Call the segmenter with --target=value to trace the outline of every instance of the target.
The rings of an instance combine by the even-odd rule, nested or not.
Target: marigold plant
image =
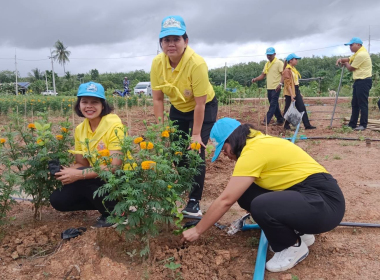
[[[198,151],[201,147],[202,146],[198,143],[194,142],[195,143],[191,143],[190,148],[193,150],[197,150]]]
[[[121,166],[116,166],[109,162],[104,168],[102,159],[97,158],[93,168],[106,183],[96,191],[94,195],[102,196],[106,195],[105,200],[116,200],[117,204],[108,217],[108,222],[117,223],[117,231],[124,231],[128,238],[140,238],[146,245],[139,255],[149,254],[149,240],[156,235],[170,224],[176,226],[183,216],[178,210],[179,204],[184,204],[185,192],[191,190],[193,183],[193,177],[199,173],[199,165],[204,164],[197,151],[186,149],[190,144],[191,137],[189,135],[183,136],[176,132],[171,133],[169,137],[162,137],[163,127],[169,126],[170,130],[176,126],[172,123],[147,125],[144,121],[146,130],[143,134],[145,140],[137,144],[136,138],[128,135],[127,128],[123,128],[123,135],[118,135],[121,154],[112,155],[107,158],[118,157],[122,162]],[[84,158],[92,157],[91,153],[85,153]]]
[[[138,137],[134,139],[134,143],[137,144],[138,144],[144,140],[143,137]]]
[[[162,137],[167,138],[170,136],[169,133],[170,132],[166,130],[162,132],[161,135]]]

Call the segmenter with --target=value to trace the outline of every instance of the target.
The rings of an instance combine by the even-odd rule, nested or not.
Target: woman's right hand
[[[342,59],[338,59],[336,62],[336,66],[340,66],[338,65],[342,63]]]

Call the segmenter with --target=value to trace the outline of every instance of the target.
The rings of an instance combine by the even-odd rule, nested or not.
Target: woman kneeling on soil
[[[227,212],[230,207],[237,201],[242,208],[250,212],[253,218],[264,232],[275,255],[265,264],[268,270],[274,272],[284,271],[291,268],[304,259],[309,253],[308,247],[315,242],[314,234],[330,231],[340,223],[344,215],[345,209],[345,203],[343,195],[335,179],[319,164],[298,146],[284,139],[264,135],[260,132],[253,129],[253,125],[247,124],[241,125],[237,120],[225,118],[216,122],[211,132],[211,138],[217,143],[215,152],[212,162],[216,160],[221,152],[231,160],[237,161],[231,178],[225,190],[212,204],[203,218],[194,228],[188,230],[183,233],[183,241],[195,241]]]
[[[295,102],[295,106],[299,112],[304,112],[302,119],[305,129],[315,129],[316,127],[311,125],[309,120],[302,96],[299,89],[299,79],[301,76],[299,72],[297,71],[295,67],[298,63],[298,59],[302,59],[293,53],[288,55],[285,61],[284,66],[284,70],[282,73],[282,78],[284,81],[284,89],[285,103],[284,116],[293,100]],[[284,129],[290,129],[289,121],[285,121]]]
[[[94,192],[105,183],[98,176],[98,174],[92,171],[82,171],[91,167],[93,160],[89,160],[83,157],[83,152],[87,150],[85,139],[90,139],[89,144],[90,152],[96,150],[101,154],[108,155],[121,154],[118,138],[123,137],[123,133],[121,129],[123,126],[120,118],[116,115],[111,113],[113,108],[106,102],[103,85],[97,83],[89,82],[90,83],[81,84],[78,90],[78,98],[75,107],[75,111],[78,116],[85,118],[83,122],[76,127],[75,134],[75,151],[70,151],[75,154],[75,164],[69,168],[63,167],[60,172],[56,172],[56,178],[62,182],[63,186],[61,190],[54,191],[50,197],[51,204],[56,210],[61,211],[98,210],[101,214],[94,227],[104,227],[111,226],[106,220],[108,213],[112,211],[116,202],[103,200],[105,196],[94,196]],[[112,165],[120,165],[122,162],[119,158],[113,157]],[[119,130],[118,136],[116,136],[115,130]]]

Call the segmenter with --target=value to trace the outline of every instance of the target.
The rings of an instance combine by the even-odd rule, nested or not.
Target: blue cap
[[[269,47],[268,49],[267,47],[266,54],[267,55],[271,55],[276,53],[275,49],[273,47]]]
[[[289,54],[286,58],[287,62],[288,62],[294,58],[299,59],[300,59],[302,58],[298,56],[293,53]]]
[[[212,158],[211,162],[214,162],[219,156],[223,146],[226,140],[232,133],[235,129],[241,125],[242,124],[238,121],[234,119],[228,118],[222,118],[217,121],[214,125],[211,131],[210,136],[211,140],[216,143],[216,147],[213,158]]]
[[[349,43],[343,44],[347,46],[347,45],[351,45],[355,43],[359,44],[363,44],[362,40],[358,37],[353,37],[350,41]]]
[[[186,26],[184,21],[182,17],[174,15],[175,16],[170,16],[166,17],[162,20],[161,29],[159,36],[160,39],[164,37],[172,35],[181,36],[185,34],[186,32]]]
[[[93,97],[97,97],[102,99],[106,99],[105,96],[105,94],[103,86],[101,84],[90,81],[91,82],[81,84],[78,89],[78,92],[77,97],[88,96]]]

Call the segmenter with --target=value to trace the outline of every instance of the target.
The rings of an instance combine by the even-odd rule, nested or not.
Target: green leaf
[[[43,128],[41,124],[37,122],[33,123],[35,124],[37,130],[41,131],[42,129],[43,131]]]
[[[41,128],[44,130],[48,130],[50,128],[51,124],[49,123],[47,124],[46,124]]]

